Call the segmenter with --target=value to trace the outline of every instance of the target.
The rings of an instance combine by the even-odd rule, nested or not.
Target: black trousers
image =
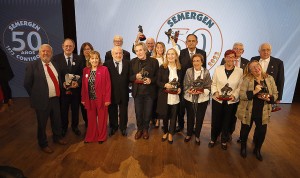
[[[178,121],[178,128],[179,126],[182,130],[184,127],[184,118],[186,106],[185,102],[186,100],[185,101],[184,97],[182,93],[180,96],[180,101],[179,105],[178,114],[177,119],[178,117],[177,123]]]
[[[80,100],[79,93],[74,91],[72,95],[62,95],[61,98],[61,115],[62,129],[67,130],[69,123],[68,115],[70,106],[71,106],[71,117],[72,122],[71,124],[72,128],[77,128],[79,123],[79,106]]]
[[[233,113],[230,123],[230,135],[232,135],[235,130],[237,118],[235,115],[237,111],[237,109],[239,102],[238,102],[234,105],[237,106],[233,108]]]
[[[167,114],[167,116],[162,116],[163,120],[163,130],[165,134],[168,133],[172,134],[173,135],[175,134],[176,124],[177,111],[179,106],[179,104],[174,104],[176,105],[168,105]],[[169,121],[170,119],[170,123],[169,125]]]
[[[149,124],[150,120],[152,117],[153,98],[149,95],[138,95],[134,98],[135,110],[136,115],[137,129],[140,130],[148,130],[149,128]]]
[[[255,148],[260,150],[263,143],[264,142],[267,130],[267,124],[263,125],[262,124],[262,119],[261,117],[259,118],[251,118],[251,123],[250,125],[244,124],[242,124],[241,129],[241,142],[246,143],[248,138],[249,132],[250,132],[252,123],[255,122],[256,127],[255,130],[254,134],[255,136],[254,145],[255,143]]]
[[[5,80],[0,80],[0,86],[1,86],[4,98],[4,104],[7,104],[9,99],[13,98],[12,97],[12,94],[11,89],[9,85],[9,81]]]
[[[37,122],[38,122],[37,127],[38,125],[37,132],[38,143],[41,148],[47,147],[48,145],[47,137],[46,133],[46,129],[48,118],[50,117],[52,131],[53,133],[53,140],[56,141],[60,139],[61,139],[61,128],[60,111],[60,107],[59,98],[57,97],[52,97],[54,98],[50,98],[49,101],[48,107],[44,110],[36,110]]]
[[[128,121],[128,102],[122,102],[124,103],[117,104],[113,103],[109,105],[108,109],[109,115],[109,127],[113,129],[118,129],[118,127],[120,127],[120,130],[126,130]],[[119,126],[118,124],[118,117],[120,118],[119,121]]]
[[[236,103],[232,104],[228,104],[226,100],[221,103],[218,102],[213,99],[212,100],[212,114],[211,133],[211,140],[215,142],[220,134],[221,132],[221,142],[223,143],[227,142],[229,138],[230,128],[230,122],[232,117],[234,113],[234,108],[237,107]]]
[[[193,103],[186,100],[185,99],[186,104],[187,114],[187,136],[192,136],[193,131],[194,127],[194,123],[196,127],[195,130],[195,135],[196,137],[200,137],[200,133],[202,128],[204,118],[208,104],[208,101],[203,102],[201,103],[197,103],[197,113],[195,114],[194,108]],[[195,122],[195,116],[196,114],[196,125]]]

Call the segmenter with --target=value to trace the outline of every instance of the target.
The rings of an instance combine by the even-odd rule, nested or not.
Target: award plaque
[[[227,101],[231,100],[230,95],[227,93],[229,93],[233,90],[231,89],[233,88],[229,87],[229,83],[228,83],[221,89],[221,93],[223,93],[218,97],[217,98],[217,99],[225,101]]]
[[[174,39],[174,42],[177,43],[179,34],[179,31],[177,31],[174,33],[171,28],[167,31],[165,31],[165,33],[168,37],[168,44],[170,40],[170,38]],[[173,32],[174,34],[172,37]]]
[[[281,110],[281,106],[280,108],[277,104],[273,104],[272,107],[271,113],[272,112],[277,112],[277,111]]]
[[[194,90],[200,92],[204,92],[204,86],[203,88],[204,82],[204,80],[200,78],[201,74],[197,79],[193,81],[192,86],[190,89],[190,90]]]
[[[140,30],[137,30],[143,34],[139,37],[140,42],[141,41],[145,41],[146,39],[145,35],[143,33],[143,29],[141,25],[139,25],[138,28]]]
[[[73,81],[77,82],[80,78],[80,76],[78,75],[71,74],[67,74],[66,73],[65,78],[66,94],[68,95],[72,94],[71,87]]]
[[[178,89],[180,84],[177,80],[177,78],[175,78],[170,82],[168,83],[173,86],[171,87],[173,88],[169,88],[164,90],[166,93],[173,94],[178,94]]]
[[[146,78],[148,77],[149,73],[150,72],[146,71],[143,67],[142,69],[139,73],[141,74],[142,78],[141,79],[137,79],[136,78],[135,83],[140,84],[144,84]]]
[[[257,97],[264,100],[268,100],[271,96],[268,91],[268,89],[266,85],[262,80],[260,83],[261,87],[261,91],[257,94]]]

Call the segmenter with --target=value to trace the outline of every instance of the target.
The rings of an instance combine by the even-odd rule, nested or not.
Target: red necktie
[[[56,93],[56,96],[60,96],[60,91],[58,81],[55,76],[53,72],[49,66],[49,64],[45,64],[47,68],[47,71],[54,85]]]

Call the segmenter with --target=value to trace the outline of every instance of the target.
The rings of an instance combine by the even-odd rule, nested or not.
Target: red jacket
[[[106,66],[99,66],[96,71],[95,80],[95,87],[97,104],[99,108],[97,109],[103,108],[105,102],[111,102],[111,84],[109,72]],[[86,109],[90,109],[91,104],[90,103],[88,85],[88,81],[90,74],[91,68],[86,67],[83,69],[82,82],[81,98],[81,102],[82,102],[86,103],[84,104]]]

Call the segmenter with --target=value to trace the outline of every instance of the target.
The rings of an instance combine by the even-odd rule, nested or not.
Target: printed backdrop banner
[[[181,49],[185,48],[185,39],[188,34],[193,33],[198,36],[198,48],[203,49],[207,52],[207,66],[211,74],[213,74],[215,67],[219,65],[226,49],[232,49],[234,42],[242,42],[246,48],[243,57],[250,59],[251,57],[259,55],[258,50],[259,45],[266,41],[272,44],[272,56],[279,58],[284,61],[285,71],[285,84],[282,103],[291,103],[292,101],[300,65],[300,47],[298,44],[300,40],[300,1],[296,0],[285,1],[277,0],[254,1],[250,0],[228,0],[224,1],[210,0],[191,0],[187,1],[181,0],[147,0],[143,1],[131,0],[112,0],[108,1],[90,0],[75,0],[75,9],[78,49],[83,42],[90,42],[101,54],[103,59],[106,51],[110,50],[113,45],[113,36],[117,34],[123,36],[124,40],[123,48],[131,52],[132,46],[137,34],[139,24],[143,27],[144,33],[146,37],[152,37],[157,41],[161,41],[166,44],[167,49],[171,47],[165,34],[170,28],[174,31],[179,31],[179,36],[178,45]],[[131,54],[133,58],[136,55]]]
[[[63,34],[62,9],[60,0],[33,0],[29,1],[19,0],[2,0],[0,3],[0,42],[1,48],[3,48],[7,55],[15,76],[10,83],[12,90],[13,97],[21,97],[28,96],[23,86],[25,67],[27,62],[33,61],[39,58],[38,54],[38,50],[41,44],[48,43],[53,47],[54,54],[62,52],[61,45],[64,37]]]

